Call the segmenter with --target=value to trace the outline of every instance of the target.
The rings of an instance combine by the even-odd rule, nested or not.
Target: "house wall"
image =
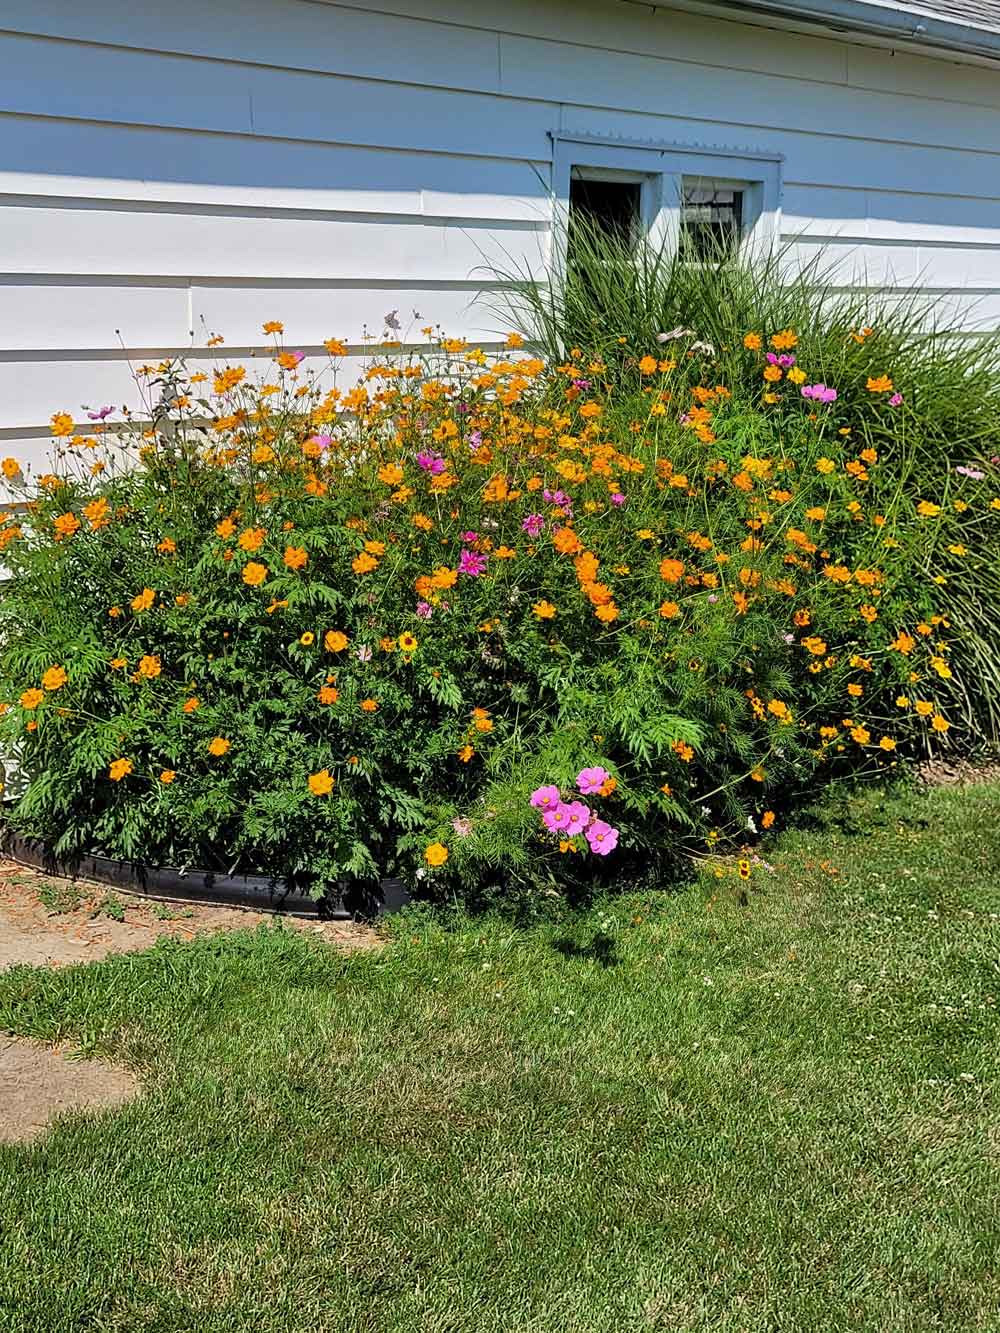
[[[224,333],[227,355],[265,354],[260,322],[281,317],[295,346],[315,351],[328,335],[358,343],[365,325],[379,333],[384,312],[397,308],[405,327],[433,322],[486,341],[498,331],[489,307],[490,263],[545,271],[554,133],[568,130],[634,139],[749,148],[783,155],[779,234],[808,258],[822,246],[844,281],[904,286],[919,280],[983,329],[1000,326],[1000,81],[991,69],[610,0],[509,0],[501,7],[461,0],[382,0],[377,6],[300,0],[173,0],[169,6],[123,5],[117,0],[5,0],[0,24],[0,450],[38,465],[50,449],[46,424],[52,410],[137,401],[129,366],[191,348],[191,362],[210,358],[208,334]]]

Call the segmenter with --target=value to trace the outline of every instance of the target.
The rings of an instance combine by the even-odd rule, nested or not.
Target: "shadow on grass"
[[[589,942],[584,944],[566,937],[556,939],[551,942],[551,947],[566,960],[589,960],[604,968],[617,967],[621,961],[616,951],[616,942],[610,935],[599,931],[594,934]]]

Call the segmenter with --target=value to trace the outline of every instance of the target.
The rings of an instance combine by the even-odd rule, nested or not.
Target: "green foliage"
[[[519,334],[495,363],[460,341],[434,340],[423,355],[373,354],[352,390],[301,373],[279,346],[270,383],[221,363],[209,387],[176,363],[147,369],[146,386],[176,405],[155,430],[75,436],[69,415],[55,415],[56,471],[20,484],[15,460],[3,461],[27,504],[0,532],[11,581],[4,602],[0,688],[6,738],[28,782],[11,818],[64,854],[87,851],[210,869],[267,871],[313,887],[396,872],[441,894],[580,889],[666,873],[678,862],[756,833],[830,775],[881,772],[942,736],[978,739],[997,706],[981,702],[997,660],[980,601],[996,580],[1000,477],[978,442],[934,453],[948,374],[965,375],[967,400],[994,393],[971,360],[950,362],[928,341],[925,364],[895,326],[826,327],[795,305],[803,326],[759,320],[726,334],[719,322],[750,310],[738,304],[738,271],[690,268],[709,322],[656,337],[663,304],[639,327],[640,291],[622,324],[590,325],[591,344],[571,347],[554,324],[551,362],[523,352]],[[569,803],[584,768],[604,771],[577,828],[543,827],[531,793],[552,786]],[[836,385],[835,402],[802,398],[805,379]]]

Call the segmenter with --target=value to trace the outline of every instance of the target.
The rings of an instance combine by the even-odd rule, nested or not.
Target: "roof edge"
[[[844,33],[858,33],[902,43],[916,51],[926,50],[929,54],[936,51],[1000,61],[1000,32],[968,23],[937,16],[922,9],[914,9],[866,0],[702,0],[698,8],[724,10],[730,13],[767,16]]]

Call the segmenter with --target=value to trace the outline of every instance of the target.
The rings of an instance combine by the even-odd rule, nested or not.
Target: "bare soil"
[[[217,907],[181,902],[154,902],[142,896],[80,882],[65,881],[6,861],[0,861],[0,969],[19,964],[62,966],[97,960],[111,954],[145,949],[163,937],[186,939],[214,931],[253,928],[264,922],[274,922],[277,915],[234,907]],[[350,922],[325,922],[289,916],[280,918],[286,925],[315,935],[342,949],[373,948],[379,939],[373,929]],[[122,920],[115,920],[108,910],[121,909]]]
[[[212,907],[179,902],[157,902],[122,891],[59,879],[6,861],[0,861],[0,970],[19,964],[58,967],[95,961],[112,954],[145,949],[164,936],[185,940],[211,932],[249,928],[275,920],[275,914],[230,907]],[[97,1060],[72,1060],[63,1049],[0,1033],[0,1143],[27,1143],[43,1133],[56,1116],[71,1110],[97,1110],[116,1107],[139,1093],[139,1083],[130,1072]],[[373,948],[379,941],[374,929],[348,922],[322,922],[288,916],[281,918],[288,926],[316,936],[341,949]]]
[[[918,770],[918,776],[921,782],[928,786],[962,786],[991,783],[1000,783],[1000,758],[981,757],[972,759],[960,758],[936,757],[921,764]]]
[[[70,1111],[94,1111],[117,1107],[139,1094],[139,1083],[130,1072],[97,1060],[70,1060],[64,1050],[26,1039],[0,1035],[0,1143],[26,1143],[42,1135],[56,1117]]]

